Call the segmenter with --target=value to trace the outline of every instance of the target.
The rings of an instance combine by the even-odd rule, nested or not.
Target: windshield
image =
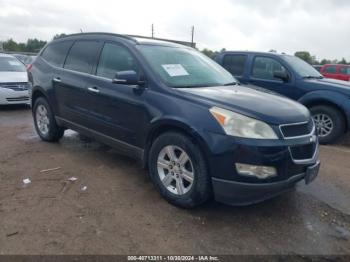
[[[21,63],[18,59],[10,57],[0,57],[0,72],[25,72],[26,70],[25,66]]]
[[[297,57],[293,56],[283,56],[283,60],[284,58],[294,70],[298,74],[302,77],[309,77],[322,78],[322,75],[313,67],[312,66],[301,59]]]
[[[190,48],[183,48],[162,46],[144,45],[137,46],[152,68],[162,79],[166,84],[172,87],[192,87],[215,86],[234,84],[237,82],[231,74],[209,58],[202,54]]]

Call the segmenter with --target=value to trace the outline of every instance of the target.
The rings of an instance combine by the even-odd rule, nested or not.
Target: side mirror
[[[289,74],[288,76],[287,72],[283,71],[275,71],[273,75],[273,77],[281,80],[284,82],[287,82],[289,79]]]
[[[145,84],[145,81],[141,81],[139,76],[136,72],[132,70],[127,70],[129,71],[118,71],[115,77],[112,81],[112,83],[118,84],[131,85],[138,85],[140,86]]]

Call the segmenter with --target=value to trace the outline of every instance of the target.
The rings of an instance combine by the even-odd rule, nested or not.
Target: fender
[[[148,152],[151,146],[153,139],[159,134],[167,131],[168,130],[175,131],[177,130],[187,134],[192,137],[202,150],[206,159],[207,159],[207,154],[204,152],[208,152],[208,145],[204,141],[203,135],[204,137],[204,132],[193,127],[189,122],[184,119],[174,116],[161,116],[163,117],[154,118],[150,123],[150,125],[147,131],[147,135],[144,141],[144,148],[143,167],[147,166]]]
[[[345,116],[346,116],[348,124],[350,121],[350,98],[345,95],[338,92],[327,90],[316,90],[318,91],[313,91],[306,94],[297,100],[299,102],[305,105],[311,105],[317,103],[321,103],[319,104],[325,103],[332,104],[336,106],[340,109],[341,109]]]
[[[31,103],[31,107],[33,107],[33,98],[36,98],[33,96],[37,94],[37,92],[38,92],[48,100],[47,94],[46,93],[42,87],[38,86],[35,86],[31,88],[29,96],[30,96]]]

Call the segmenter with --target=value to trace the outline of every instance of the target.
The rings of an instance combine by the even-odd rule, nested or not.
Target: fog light
[[[236,168],[237,172],[241,175],[249,176],[253,176],[258,178],[260,179],[264,179],[272,177],[277,175],[277,172],[275,167],[265,166],[259,166],[246,164],[236,163]]]

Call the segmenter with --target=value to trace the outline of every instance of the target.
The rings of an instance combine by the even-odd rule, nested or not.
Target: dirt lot
[[[321,147],[322,168],[319,178],[310,186],[300,185],[297,190],[261,204],[247,207],[231,207],[212,202],[194,210],[183,210],[170,205],[159,196],[147,175],[135,161],[119,155],[109,147],[93,142],[82,141],[76,133],[69,131],[58,145],[40,142],[33,129],[30,110],[22,107],[0,108],[0,254],[261,254],[350,254],[350,148],[345,140],[343,145]],[[32,183],[25,185],[22,180],[29,177]],[[61,169],[45,172],[39,171],[57,167]],[[75,183],[67,180],[73,176],[79,179]]]

